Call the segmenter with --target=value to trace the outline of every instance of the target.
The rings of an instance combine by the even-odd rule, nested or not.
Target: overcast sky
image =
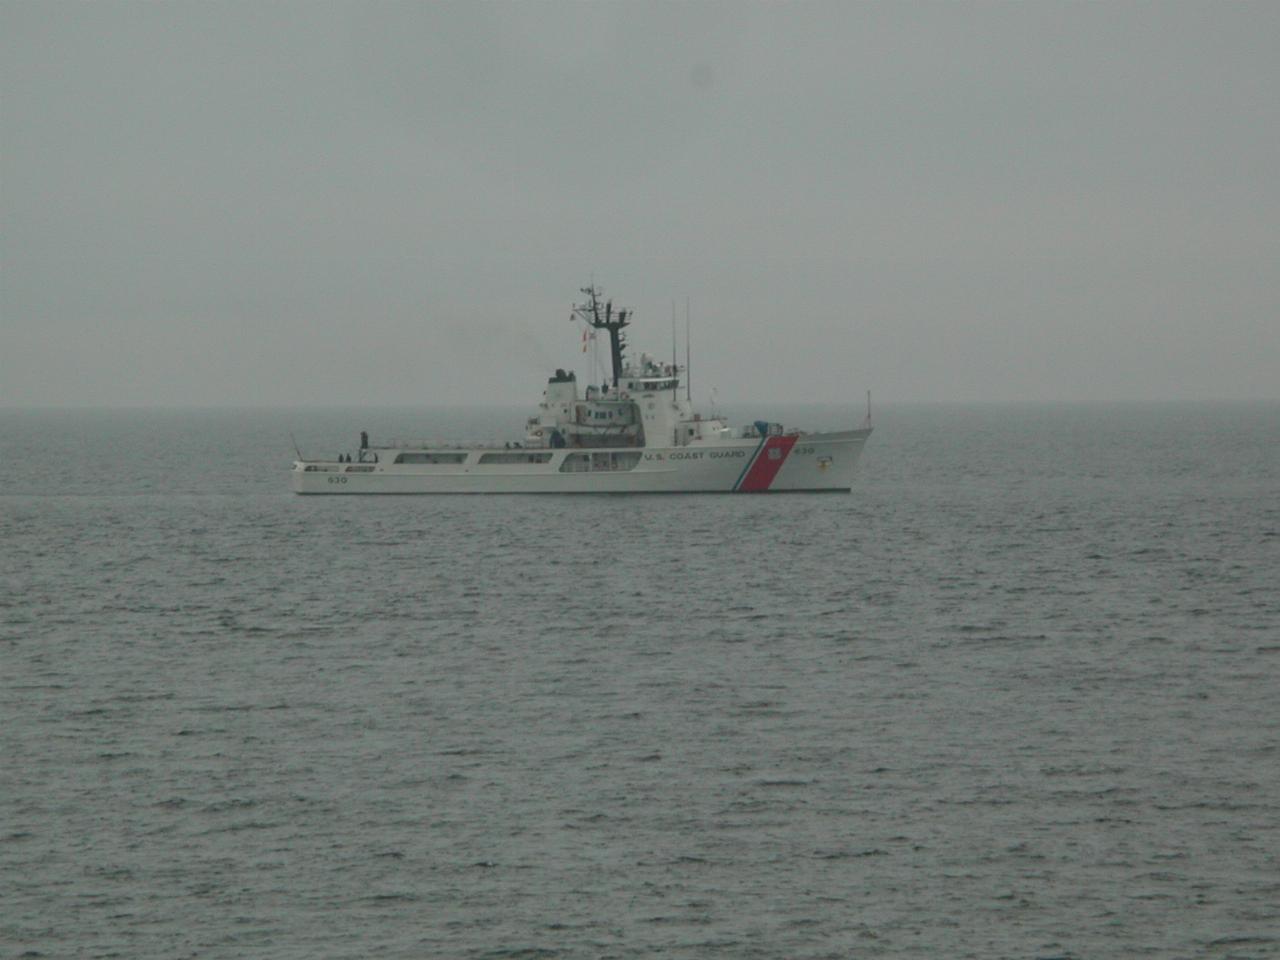
[[[695,397],[860,403],[867,388],[884,401],[1280,398],[1280,4],[446,3],[4,3],[0,17],[3,93],[0,139],[0,405],[534,404],[552,367],[588,369],[568,307],[591,277],[636,312],[632,346],[670,355],[672,302],[692,307]]]

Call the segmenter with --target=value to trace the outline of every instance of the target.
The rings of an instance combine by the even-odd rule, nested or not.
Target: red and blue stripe
[[[771,436],[763,439],[732,489],[736,492],[767,492],[798,439],[794,436]]]

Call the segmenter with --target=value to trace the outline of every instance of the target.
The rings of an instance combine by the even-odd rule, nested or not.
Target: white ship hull
[[[292,473],[293,490],[300,494],[490,494],[850,491],[854,467],[871,429],[720,441],[671,447],[567,449],[434,448],[428,451],[380,447],[377,462],[296,461]]]

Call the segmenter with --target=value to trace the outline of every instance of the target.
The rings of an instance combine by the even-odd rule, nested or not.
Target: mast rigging
[[[626,345],[623,329],[630,324],[631,311],[620,308],[615,316],[611,300],[604,302],[602,316],[600,299],[604,291],[593,284],[580,290],[588,299],[586,303],[573,305],[573,314],[597,330],[607,330],[609,334],[614,388],[618,388]]]

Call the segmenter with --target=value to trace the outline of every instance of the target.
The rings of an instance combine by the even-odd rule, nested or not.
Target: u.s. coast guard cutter
[[[762,420],[736,430],[718,416],[701,416],[681,390],[684,366],[659,362],[646,353],[636,362],[626,360],[624,330],[630,323],[630,313],[601,300],[601,291],[593,285],[583,290],[587,302],[574,307],[574,315],[595,331],[608,332],[613,377],[580,390],[574,372],[560,369],[550,378],[537,415],[528,419],[524,440],[500,446],[373,445],[363,432],[357,452],[331,460],[298,459],[292,468],[293,490],[300,494],[770,492],[849,491],[856,461],[871,431],[869,421],[857,429],[809,434]]]

